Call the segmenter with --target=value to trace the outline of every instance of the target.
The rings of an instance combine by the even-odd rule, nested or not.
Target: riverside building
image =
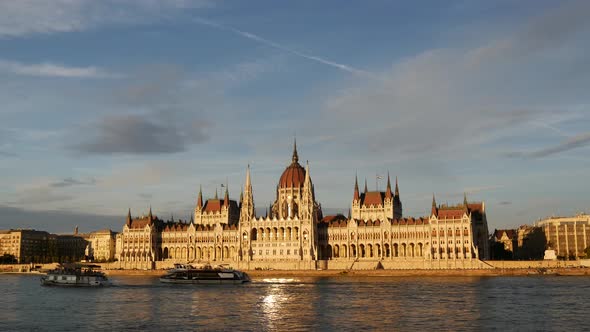
[[[205,261],[231,264],[236,267],[248,269],[261,268],[290,269],[351,268],[356,264],[361,268],[466,268],[479,266],[479,259],[489,258],[488,230],[484,202],[467,202],[453,206],[437,205],[434,196],[430,215],[418,218],[404,217],[397,178],[393,189],[388,175],[386,191],[368,191],[366,184],[363,192],[359,191],[358,182],[355,178],[350,215],[323,216],[321,205],[316,199],[309,164],[303,167],[300,163],[295,143],[291,160],[279,179],[274,200],[265,216],[256,216],[253,189],[249,165],[246,171],[245,183],[239,202],[230,199],[227,186],[223,197],[204,200],[200,189],[191,221],[165,221],[152,214],[151,207],[147,216],[133,218],[129,212],[122,232],[117,237],[117,257],[122,268],[145,268],[166,267],[175,262]]]
[[[590,246],[590,215],[586,214],[581,214],[571,217],[551,217],[537,222],[535,226],[543,228],[545,235],[548,248],[555,250],[558,258],[575,259],[586,256],[584,250]]]

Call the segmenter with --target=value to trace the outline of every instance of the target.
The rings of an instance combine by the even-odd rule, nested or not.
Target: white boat
[[[249,282],[250,278],[247,273],[229,268],[221,266],[212,267],[211,265],[207,264],[197,267],[186,264],[175,264],[175,268],[170,270],[166,275],[162,276],[159,280],[163,283],[186,284],[239,284]]]
[[[93,287],[110,286],[110,282],[103,272],[94,270],[101,267],[98,265],[94,265],[90,264],[86,265],[78,264],[63,264],[57,268],[48,272],[46,276],[41,277],[41,284],[45,286],[83,287]]]

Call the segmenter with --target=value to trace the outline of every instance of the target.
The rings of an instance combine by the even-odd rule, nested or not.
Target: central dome
[[[293,162],[292,164],[287,167],[281,176],[279,183],[279,188],[294,188],[294,187],[298,188],[303,186],[305,178],[305,171],[303,167],[297,162]]]
[[[292,159],[292,163],[287,167],[283,173],[280,178],[279,185],[280,188],[292,188],[296,187],[298,188],[303,186],[305,179],[305,170],[298,162],[298,157],[296,145],[296,141],[295,140]]]

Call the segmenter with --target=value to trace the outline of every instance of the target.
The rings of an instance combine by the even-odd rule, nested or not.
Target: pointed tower
[[[469,214],[469,208],[467,199],[466,192],[464,192],[464,199],[463,203],[464,211],[466,214]]]
[[[127,218],[126,220],[126,224],[129,228],[131,225],[132,219],[130,209],[129,207]]]
[[[148,217],[150,220],[150,222],[153,218],[152,210],[151,205],[150,205]]]
[[[305,177],[303,187],[301,194],[301,204],[298,215],[302,222],[300,232],[302,232],[300,236],[302,240],[301,242],[303,253],[302,258],[306,260],[311,259],[317,259],[317,246],[318,238],[316,232],[316,224],[318,221],[318,215],[321,214],[316,207],[315,198],[313,192],[313,186],[310,175],[309,162],[306,163]]]
[[[250,167],[248,164],[246,172],[246,178],[243,193],[240,215],[240,223],[250,222],[251,218],[255,218],[255,211],[253,195],[251,182]]]
[[[365,177],[365,182],[364,193],[366,194],[368,191],[367,180]]]
[[[226,188],[224,196],[224,207],[227,208],[229,207],[229,199],[228,184],[226,183],[225,189]]]
[[[314,202],[313,187],[311,181],[309,169],[309,163],[306,163],[306,168],[304,181],[302,195],[300,211],[300,218],[307,219],[311,217],[313,212]]]
[[[202,186],[200,186],[198,197],[197,204],[197,209],[200,211],[202,209],[203,205],[202,188]]]
[[[358,183],[358,178],[356,174],[355,175],[355,183],[354,190],[353,201],[358,201],[360,197]]]
[[[436,216],[437,216],[437,207],[434,192],[433,195],[432,202],[431,215]]]
[[[390,178],[389,172],[388,171],[387,180],[387,186],[385,194],[385,199],[390,200],[393,198],[391,187]],[[396,180],[397,181],[397,177]],[[397,184],[397,182],[395,183]]]
[[[394,210],[394,217],[400,220],[403,216],[403,209],[399,191],[398,180],[397,176],[396,175],[395,183],[395,187],[393,204]]]
[[[218,200],[218,191],[216,187],[215,192],[215,194],[214,199],[217,200]]]

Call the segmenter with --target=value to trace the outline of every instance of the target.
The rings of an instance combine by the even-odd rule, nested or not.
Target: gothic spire
[[[151,221],[153,218],[151,205],[150,204],[149,212],[148,216]]]
[[[251,191],[251,186],[250,171],[250,167],[248,163],[246,175],[246,180],[244,188],[244,191],[249,192],[247,191]]]
[[[309,168],[309,164],[307,160],[306,162],[306,169],[304,182],[304,186],[306,186],[310,187],[311,184]],[[312,188],[308,188],[310,189]]]
[[[229,198],[228,185],[226,181],[226,184],[225,189],[226,187],[224,198],[224,206],[227,207],[229,206]]]
[[[197,204],[197,206],[199,209],[203,207],[202,189],[202,186],[200,186],[198,197]]]
[[[365,185],[364,192],[367,193],[368,191],[367,183],[367,179],[365,177]]]
[[[390,176],[388,171],[387,180],[387,185],[385,197],[391,199],[392,197],[391,185],[390,180]]]
[[[358,182],[358,178],[356,174],[355,175],[355,181],[354,194],[353,198],[354,200],[358,200],[360,195],[359,194]]]
[[[218,191],[216,187],[215,192],[215,194],[214,199],[218,199]]]
[[[466,208],[467,208],[468,204],[467,198],[466,196],[466,192],[464,192],[464,201],[463,203]]]
[[[292,160],[293,163],[298,163],[298,155],[297,151],[296,138],[294,138],[294,144]]]
[[[254,204],[251,182],[250,170],[250,166],[248,163],[246,171],[246,178],[243,190],[243,195],[240,199],[241,203],[240,202],[241,215],[240,219],[243,221],[248,221],[252,218],[256,216]]]
[[[433,195],[432,202],[431,215],[437,215],[437,209],[435,197],[434,192]]]
[[[399,198],[399,195],[401,194],[399,194],[398,179],[396,175],[395,186],[395,196]]]
[[[129,207],[127,218],[127,224],[130,225],[132,220],[130,209]]]

